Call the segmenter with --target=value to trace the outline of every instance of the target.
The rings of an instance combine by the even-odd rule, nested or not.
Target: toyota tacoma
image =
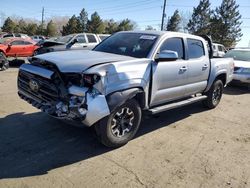
[[[215,108],[221,100],[223,89],[232,79],[234,68],[233,59],[227,58],[213,59],[212,41],[206,36],[201,37],[183,33],[152,31],[145,31],[139,32],[131,31],[129,32],[119,32],[106,39],[92,50],[54,52],[36,56],[30,59],[30,64],[25,64],[20,67],[18,78],[18,93],[20,97],[39,109],[56,118],[90,127],[93,126],[100,141],[105,145],[111,147],[118,147],[125,144],[134,137],[140,125],[143,112],[151,114],[156,114],[164,111],[200,101],[210,109]]]

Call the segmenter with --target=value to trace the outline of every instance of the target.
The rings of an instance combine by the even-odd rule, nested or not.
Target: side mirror
[[[9,49],[12,45],[10,42],[8,45]]]
[[[176,61],[178,58],[178,53],[174,51],[166,50],[163,51],[159,53],[157,58],[155,60],[156,62],[167,61]]]
[[[72,45],[79,42],[79,41],[76,37],[71,43]]]

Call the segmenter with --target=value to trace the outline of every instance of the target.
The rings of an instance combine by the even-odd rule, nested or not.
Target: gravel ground
[[[216,109],[208,111],[199,103],[162,113],[156,116],[144,118],[136,138],[123,147],[116,149],[108,149],[99,144],[93,135],[91,129],[68,126],[36,110],[17,96],[16,78],[18,69],[13,68],[0,73],[0,188],[15,187],[33,188],[40,187],[121,187],[174,187],[200,188],[205,187],[209,188],[222,187],[245,188],[250,187],[250,96],[250,92],[245,89],[232,87],[226,88],[221,103]]]

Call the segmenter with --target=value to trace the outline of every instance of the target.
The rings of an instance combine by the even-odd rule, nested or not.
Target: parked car
[[[223,57],[224,56],[226,52],[226,47],[225,49],[224,45],[215,43],[213,43],[213,50],[214,54],[213,52],[213,57]]]
[[[33,36],[31,37],[33,41],[38,42],[42,40],[45,40],[45,37],[41,36]]]
[[[225,57],[229,57],[234,58],[235,67],[234,69],[233,84],[246,85],[250,88],[250,48],[246,48],[244,49],[235,49],[231,50],[226,53]]]
[[[196,102],[201,101],[210,109],[215,108],[220,102],[224,87],[231,81],[233,72],[233,59],[229,58],[212,59],[212,44],[210,39],[206,37],[207,42],[201,37],[182,33],[154,31],[130,32],[118,32],[102,42],[91,51],[87,50],[56,52],[35,56],[30,60],[31,64],[25,64],[20,67],[18,78],[18,93],[21,98],[38,108],[54,117],[94,127],[98,137],[103,144],[110,147],[117,147],[125,144],[135,136],[141,122],[142,112],[154,114]],[[209,51],[206,43],[209,43]]]
[[[98,37],[100,41],[102,41],[110,36],[110,34],[97,34],[97,38]]]
[[[1,38],[9,38],[18,37],[27,39],[31,39],[27,34],[15,33],[7,33],[3,35],[2,34]]]
[[[89,33],[82,33],[78,34],[74,34],[65,36],[59,38],[54,41],[48,40],[46,42],[46,40],[42,43],[40,48],[37,49],[35,53],[37,55],[52,52],[57,51],[76,50],[84,50],[82,49],[90,50],[94,48],[97,44],[101,42],[101,41],[97,36],[97,35]]]
[[[34,52],[38,47],[34,41],[28,39],[20,38],[2,38],[4,39],[0,39],[0,52],[5,55],[3,56],[10,57],[26,57],[31,56],[35,53]]]

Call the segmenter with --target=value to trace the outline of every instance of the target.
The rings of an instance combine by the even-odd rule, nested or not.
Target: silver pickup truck
[[[118,147],[125,144],[135,136],[141,122],[142,112],[154,114],[199,101],[211,109],[216,107],[220,101],[224,87],[231,81],[234,69],[233,60],[229,58],[212,59],[213,52],[211,40],[207,37],[201,37],[187,34],[170,32],[146,31],[144,32],[119,32],[106,39],[91,51],[76,51],[54,52],[33,57],[30,64],[25,64],[20,67],[18,78],[18,93],[20,97],[53,117],[87,126],[94,126],[97,136],[104,145],[111,147]]]

